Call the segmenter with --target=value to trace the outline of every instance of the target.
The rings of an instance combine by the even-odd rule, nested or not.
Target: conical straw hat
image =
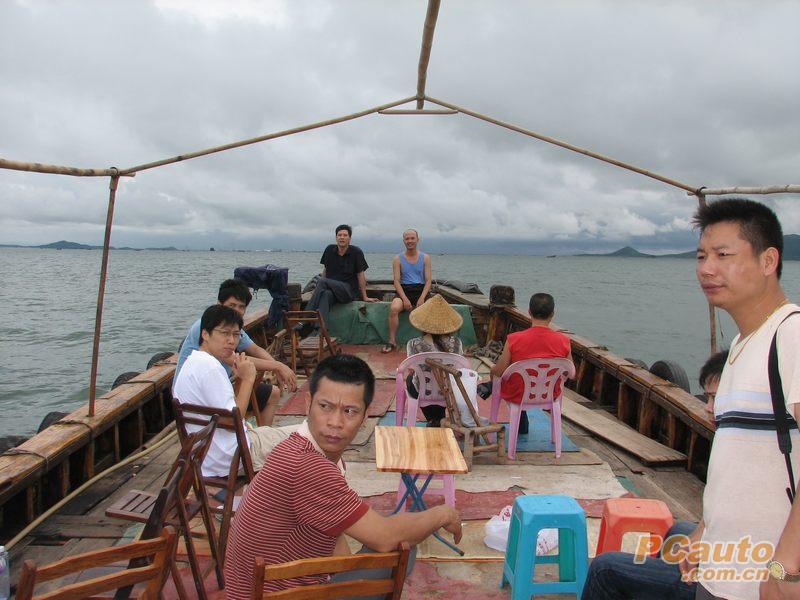
[[[438,335],[452,333],[460,329],[463,323],[461,315],[451,307],[441,295],[437,294],[430,298],[421,306],[415,309],[410,313],[409,318],[412,325],[423,332]]]

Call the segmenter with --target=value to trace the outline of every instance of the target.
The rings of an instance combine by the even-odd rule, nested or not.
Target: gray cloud
[[[180,0],[61,3],[28,0],[0,3],[0,156],[17,160],[84,166],[128,166],[349,113],[413,94],[425,2],[194,2]],[[113,241],[119,245],[149,245],[314,248],[329,238],[336,223],[351,222],[362,245],[392,250],[403,227],[417,226],[426,244],[440,251],[553,251],[609,249],[632,243],[651,249],[690,248],[694,238],[689,223],[695,202],[682,191],[461,115],[446,118],[375,116],[142,173],[120,184]],[[610,1],[485,3],[443,1],[428,76],[428,94],[639,165],[693,185],[719,186],[797,183],[800,131],[796,103],[800,93],[800,39],[796,34],[800,5],[796,2],[639,3]],[[0,242],[42,243],[64,238],[96,243],[102,240],[108,182],[0,171]],[[779,212],[787,232],[800,232],[800,212],[796,196],[765,199]]]

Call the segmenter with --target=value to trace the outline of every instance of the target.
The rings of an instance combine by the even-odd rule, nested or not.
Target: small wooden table
[[[406,491],[394,512],[398,513],[409,496],[412,502],[411,511],[426,511],[423,495],[434,475],[441,474],[463,474],[468,472],[467,466],[452,430],[447,428],[376,426],[375,431],[376,465],[379,472],[400,472]],[[446,545],[463,556],[464,552],[434,531],[434,536]],[[420,475],[427,475],[421,487],[417,488],[417,481]]]

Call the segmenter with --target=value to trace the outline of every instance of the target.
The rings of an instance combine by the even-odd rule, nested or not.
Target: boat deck
[[[587,513],[590,554],[593,550],[603,499],[629,494],[666,501],[676,519],[699,520],[703,483],[682,466],[646,466],[639,458],[614,446],[572,422],[566,410],[561,431],[577,448],[556,459],[552,451],[519,452],[517,461],[502,465],[493,464],[492,456],[477,457],[471,474],[456,477],[457,503],[466,524],[462,545],[467,555],[461,559],[434,539],[421,544],[415,569],[406,582],[403,598],[455,597],[470,598],[508,598],[509,591],[498,589],[503,555],[483,546],[483,526],[486,520],[521,493],[565,493],[579,498]],[[12,586],[16,583],[22,562],[31,558],[41,565],[64,557],[133,540],[141,526],[105,517],[106,508],[131,489],[155,491],[161,486],[178,449],[177,437],[173,435],[169,440],[146,456],[109,474],[49,516],[10,550]],[[399,480],[396,474],[378,473],[375,468],[373,434],[378,416],[367,420],[363,431],[345,455],[348,466],[348,479],[355,490],[380,512],[390,513]],[[388,394],[393,394],[393,367],[403,359],[403,354],[380,355],[378,347],[357,347],[358,353],[370,362]],[[610,426],[620,425],[614,416],[574,393],[569,398],[579,408],[580,418],[607,419]],[[224,598],[212,574],[205,580],[211,598]],[[302,416],[287,414],[276,417],[276,425],[297,422]],[[393,398],[386,403],[388,425],[393,423]],[[281,399],[282,412],[292,412],[289,395]],[[166,598],[175,597],[173,584],[168,579],[164,594]],[[183,570],[188,581],[191,576],[187,568]],[[553,577],[555,573],[545,572],[545,577]],[[91,575],[85,571],[80,578]]]

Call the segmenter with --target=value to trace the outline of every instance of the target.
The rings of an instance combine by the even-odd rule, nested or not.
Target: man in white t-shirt
[[[789,302],[780,284],[783,235],[777,216],[764,205],[743,198],[716,201],[700,208],[694,218],[701,232],[697,255],[697,277],[710,304],[728,312],[739,328],[720,379],[714,406],[717,428],[712,446],[703,501],[703,520],[690,538],[693,550],[681,563],[681,571],[689,574],[695,566],[699,584],[696,598],[800,598],[800,502],[790,503],[787,492],[789,478],[786,461],[778,446],[767,367],[769,349],[776,331],[779,367],[793,446],[790,462],[795,473],[800,474],[800,438],[795,421],[800,414],[800,315],[791,315],[800,308]]]
[[[230,307],[216,304],[206,309],[200,320],[200,347],[192,352],[185,360],[174,384],[173,395],[181,403],[197,405],[228,410],[238,407],[243,416],[247,411],[256,374],[256,368],[251,358],[244,353],[235,353],[241,335],[243,322],[241,314]],[[237,443],[235,433],[217,429],[202,467],[203,476],[227,476]],[[271,449],[300,426],[252,428],[245,422],[246,433],[254,470],[259,471]],[[237,394],[222,363],[232,364],[232,374],[242,382]],[[197,430],[200,426],[188,425],[189,431]]]

